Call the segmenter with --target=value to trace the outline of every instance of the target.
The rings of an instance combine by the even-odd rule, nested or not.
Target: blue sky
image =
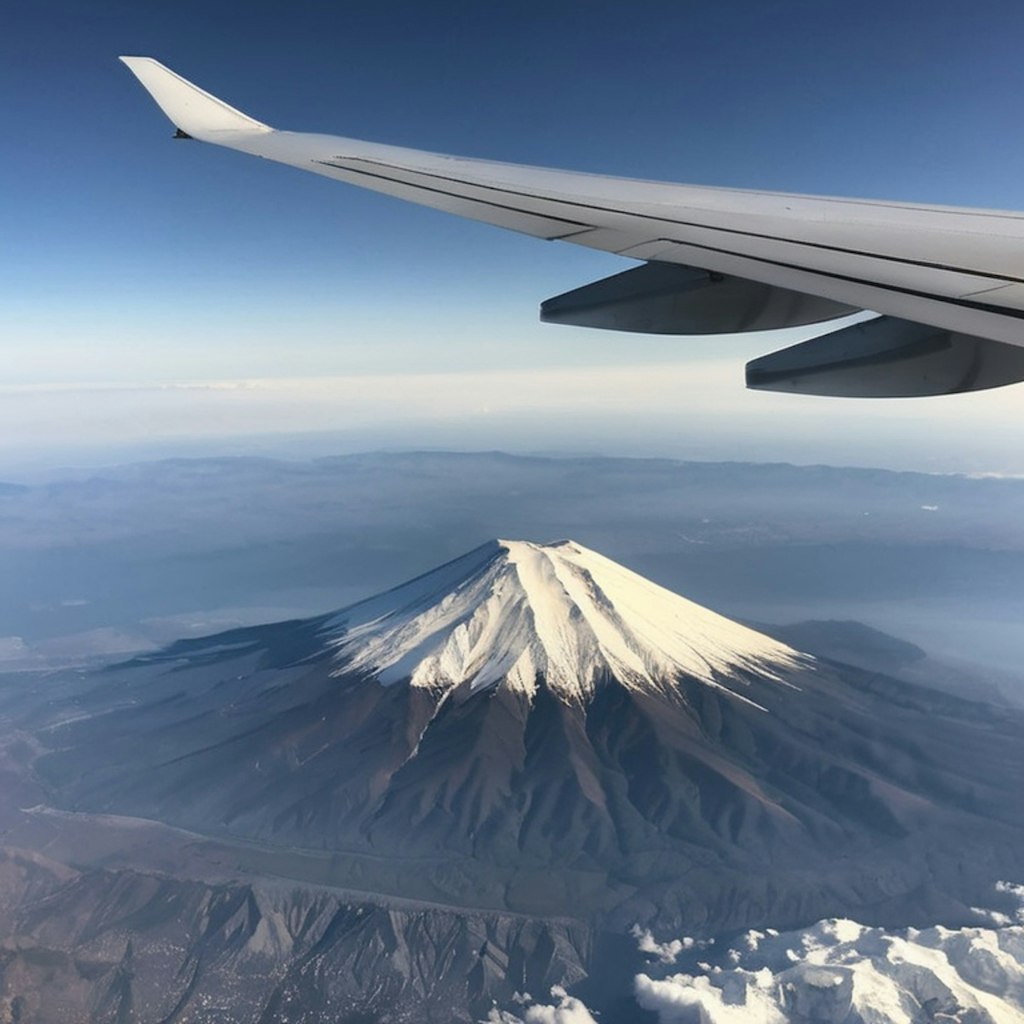
[[[649,367],[653,377],[695,361],[694,391],[680,383],[679,406],[723,424],[736,417],[793,439],[810,430],[828,435],[909,422],[925,441],[970,426],[977,448],[961,468],[1022,471],[1005,453],[1024,448],[1007,420],[1021,392],[888,406],[752,396],[739,387],[744,360],[773,347],[771,339],[693,342],[556,328],[536,322],[539,300],[627,266],[614,257],[521,237],[202,145],[171,141],[169,125],[115,57],[120,53],[149,54],[272,126],[332,132],[442,151],[665,180],[1024,209],[1023,63],[1024,9],[1015,3],[823,3],[819,2],[426,4],[41,2],[8,8],[0,45],[4,146],[0,180],[4,201],[0,257],[0,347],[24,436],[8,431],[7,444],[28,450],[37,436],[53,447],[105,440],[253,434],[258,408],[234,422],[226,408],[171,407],[159,424],[137,408],[122,422],[106,385],[135,389],[194,382],[477,374],[515,374],[525,414],[537,405],[522,374],[590,367]],[[310,424],[299,392],[262,425],[277,432],[354,428],[341,409]],[[574,443],[572,413],[553,420],[548,441]],[[381,400],[378,419],[393,422],[399,409]]]

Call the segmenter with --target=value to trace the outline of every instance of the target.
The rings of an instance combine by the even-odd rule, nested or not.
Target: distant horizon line
[[[411,445],[395,444],[318,454],[231,452],[152,454],[148,457],[127,457],[119,459],[111,452],[112,460],[105,460],[97,453],[99,461],[41,467],[36,471],[52,481],[55,475],[64,472],[76,474],[173,463],[230,462],[250,462],[292,464],[315,464],[338,460],[405,457],[409,456],[467,458],[490,456],[522,461],[671,463],[681,466],[760,467],[801,471],[826,470],[842,473],[880,473],[896,476],[913,476],[1011,482],[1024,480],[1024,473],[941,471],[922,469],[906,470],[866,464],[846,464],[817,461],[799,462],[788,459],[708,458],[666,455],[619,454],[578,450],[515,450],[501,447],[461,448],[448,445]],[[291,440],[326,440],[340,431],[252,435],[246,438],[248,442]],[[31,486],[9,476],[0,476],[0,484]],[[206,439],[194,439],[199,442],[214,448]],[[139,444],[152,449],[160,444]],[[9,472],[0,466],[0,475]]]

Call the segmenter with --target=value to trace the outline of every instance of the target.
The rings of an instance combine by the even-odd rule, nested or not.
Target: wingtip
[[[171,73],[170,70],[157,59],[149,56],[135,55],[120,55],[116,58],[135,73],[136,66],[151,65]]]
[[[188,136],[201,138],[215,132],[227,131],[272,132],[270,127],[245,114],[187,80],[154,58],[146,56],[121,55],[118,59],[124,63],[180,132]]]

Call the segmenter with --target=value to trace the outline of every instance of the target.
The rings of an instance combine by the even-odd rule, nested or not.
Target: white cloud
[[[657,942],[649,929],[643,929],[638,925],[634,925],[630,933],[637,942],[637,947],[639,951],[658,958],[661,963],[668,965],[674,964],[682,952],[697,949],[703,949],[713,944],[714,940],[697,940],[691,937],[676,938],[665,942]]]
[[[657,981],[642,973],[635,978],[635,993],[639,1006],[657,1013],[659,1024],[689,1024],[693,1021],[710,1024],[787,1024],[787,1020],[770,995],[762,986],[771,977],[739,970],[710,977],[681,974]]]
[[[525,1007],[522,1017],[496,1008],[491,1010],[486,1019],[487,1024],[597,1024],[596,1019],[582,1001],[569,995],[563,987],[555,985],[550,992],[552,1003],[548,1004],[534,1003]],[[527,995],[516,998],[517,1002],[529,1003],[530,997]]]

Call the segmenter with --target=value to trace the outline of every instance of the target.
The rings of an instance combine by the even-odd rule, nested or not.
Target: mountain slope
[[[571,542],[547,545],[495,541],[407,584],[331,615],[189,641],[91,678],[92,687],[67,704],[49,707],[34,728],[45,751],[33,765],[55,804],[66,809],[155,818],[202,833],[261,845],[272,851],[280,873],[299,857],[325,856],[325,878],[353,887],[530,913],[682,917],[722,928],[756,923],[769,907],[782,926],[868,905],[881,908],[931,886],[962,900],[1021,865],[1024,776],[1020,715],[814,659],[698,606]]]

